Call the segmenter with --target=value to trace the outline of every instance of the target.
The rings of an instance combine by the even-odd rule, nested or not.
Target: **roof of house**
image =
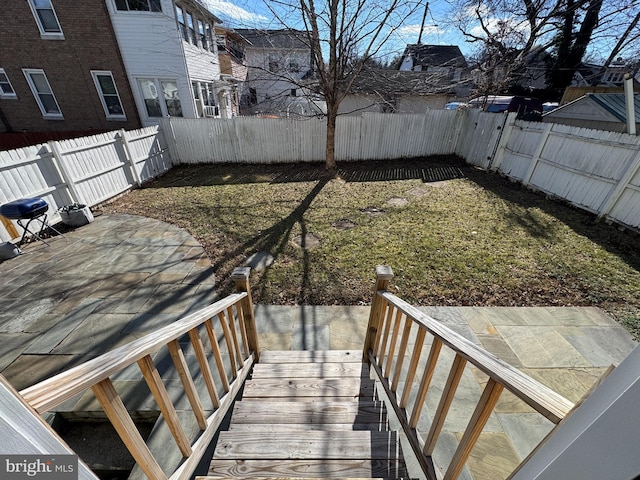
[[[263,49],[302,49],[309,50],[309,46],[306,40],[306,33],[302,31],[290,29],[280,30],[241,29],[234,30],[248,41],[249,41],[252,47]]]
[[[577,104],[587,102],[591,102],[602,108],[623,123],[627,121],[627,113],[624,93],[589,93],[579,98],[561,106],[545,115],[552,117],[559,114],[562,115],[564,110],[570,111]],[[635,122],[640,124],[640,95],[635,93],[634,98]]]
[[[625,98],[625,94],[621,93],[612,93],[608,94],[596,93],[594,94],[586,94],[589,98],[611,113],[622,122],[627,122],[627,112]],[[640,123],[640,95],[634,95],[634,100],[635,122]]]
[[[467,67],[467,63],[465,58],[457,45],[436,45],[410,44],[406,46],[402,58],[412,57],[413,65],[434,66],[446,66]]]
[[[403,71],[388,69],[379,69],[369,68],[360,73],[354,82],[351,93],[384,93],[405,95],[410,94],[422,95],[433,94],[444,94],[453,93],[457,84],[453,84],[449,78],[436,73],[409,71]]]

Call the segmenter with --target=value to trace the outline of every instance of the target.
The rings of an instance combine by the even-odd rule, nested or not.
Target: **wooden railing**
[[[40,415],[84,392],[90,388],[117,432],[142,471],[150,479],[156,480],[189,478],[196,467],[246,378],[252,366],[259,359],[259,348],[249,284],[249,268],[236,268],[231,276],[238,292],[141,338],[19,392]],[[178,447],[184,458],[182,462],[173,472],[165,473],[141,436],[110,378],[110,377],[136,362]],[[151,355],[164,346],[167,347],[180,378],[191,409],[201,432],[192,444],[188,438]],[[205,411],[179,342],[186,333],[197,358],[198,365],[214,410],[209,416]],[[215,316],[218,320],[226,345],[232,374],[228,377],[212,320]],[[223,397],[219,397],[209,361],[214,363],[222,383]],[[206,354],[202,336],[208,337],[213,359]]]
[[[394,272],[388,267],[380,265],[377,269],[377,279],[364,349],[364,360],[370,363],[382,383],[420,464],[427,478],[440,478],[439,469],[434,468],[432,456],[466,364],[470,363],[488,376],[488,380],[462,437],[444,475],[444,480],[455,480],[460,474],[471,452],[498,400],[503,389],[508,390],[535,410],[555,424],[559,423],[573,407],[573,403],[547,387],[502,361],[414,307],[387,291]],[[452,350],[456,354],[427,435],[423,440],[417,428],[439,356],[443,346]],[[420,382],[415,382],[422,350],[428,335],[433,338]],[[408,411],[409,398],[415,396],[412,410]],[[408,368],[403,372],[405,357],[409,358]],[[411,338],[415,341],[412,351],[408,351]],[[398,392],[401,382],[405,386]]]

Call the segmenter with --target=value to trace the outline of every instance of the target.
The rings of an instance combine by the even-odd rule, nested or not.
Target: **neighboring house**
[[[446,104],[468,96],[471,86],[470,78],[463,78],[453,83],[448,76],[443,76],[439,72],[419,71],[403,71],[388,69],[379,69],[367,68],[360,73],[354,82],[350,92],[340,104],[339,114],[358,115],[364,112],[408,113],[422,113],[429,109],[444,109]]]
[[[625,95],[621,93],[590,93],[543,115],[542,121],[550,123],[556,123],[581,127],[618,132],[627,132],[627,112],[625,102]],[[640,132],[640,95],[636,94],[634,98],[634,102],[636,129]]]
[[[47,133],[54,134],[50,138],[62,138],[64,132],[77,136],[76,132],[85,131],[91,132],[139,128],[141,124],[106,8],[104,0],[89,0],[81,2],[46,0],[3,1],[0,19],[0,42],[2,52],[0,56],[0,132],[42,132],[41,141],[46,141]]]
[[[227,82],[232,88],[233,93],[232,100],[232,110],[234,116],[239,115],[239,109],[240,105],[239,96],[242,91],[247,78],[248,70],[246,63],[246,59],[245,50],[249,42],[234,30],[226,27],[216,25],[215,29],[221,75],[221,79]]]
[[[296,110],[300,103],[299,97],[309,98],[310,94],[306,89],[300,87],[311,72],[311,50],[306,40],[306,33],[295,30],[271,30],[237,29],[236,32],[249,42],[245,48],[246,60],[248,68],[247,80],[242,93],[241,102],[244,114],[269,114],[281,116],[286,115],[291,106]]]
[[[405,72],[425,72],[431,74],[433,78],[437,78],[440,84],[445,84],[454,85],[459,82],[464,81],[469,75],[469,66],[460,49],[455,45],[431,45],[413,44],[406,47],[400,59],[398,70]]]
[[[233,113],[234,84],[221,77],[214,31],[215,25],[222,22],[197,0],[105,0],[107,5],[121,53],[143,125],[155,125],[160,117],[171,116],[194,118],[209,116],[231,117]]]

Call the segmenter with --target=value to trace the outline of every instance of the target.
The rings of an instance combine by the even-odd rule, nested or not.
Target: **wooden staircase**
[[[264,351],[245,385],[241,400],[235,403],[229,429],[220,433],[207,477],[198,477],[204,479],[237,477],[338,478],[391,478],[408,477],[400,446],[398,433],[389,430],[385,405],[377,399],[374,381],[370,379],[368,365],[362,363],[362,351],[329,351]]]

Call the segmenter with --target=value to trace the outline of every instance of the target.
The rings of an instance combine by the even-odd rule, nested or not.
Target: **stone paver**
[[[49,248],[37,242],[24,247],[25,254],[0,264],[0,370],[19,390],[150,332],[216,300],[215,273],[201,246],[184,230],[156,220],[128,215],[102,215],[90,224],[51,239]],[[598,308],[576,307],[489,307],[432,307],[419,309],[481,347],[573,401],[578,401],[610,364],[622,361],[637,344],[624,329]],[[370,311],[369,306],[301,306],[255,305],[255,314],[260,345],[263,350],[290,350],[362,349]],[[510,392],[503,393],[460,479],[498,478],[521,460],[553,426]],[[487,380],[486,374],[468,365],[434,455],[437,462],[450,458]],[[444,348],[440,358],[417,430],[425,438],[453,358],[453,353]],[[114,382],[124,390],[126,403],[134,408],[156,408],[141,380],[139,369],[135,365],[114,376]],[[184,396],[165,350],[155,356],[172,397]],[[59,411],[99,409],[89,392],[58,406]],[[428,335],[418,363],[418,381],[427,359],[432,338]],[[196,364],[191,346],[182,345],[189,364]],[[407,412],[412,410],[415,395],[410,396]],[[414,344],[415,328],[409,340],[410,348]],[[406,372],[408,361],[404,362],[402,372]]]

